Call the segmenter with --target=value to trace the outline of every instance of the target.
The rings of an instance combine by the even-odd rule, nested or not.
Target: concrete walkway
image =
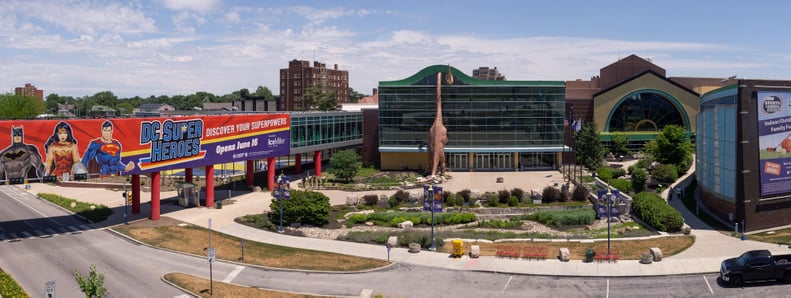
[[[788,247],[752,241],[742,241],[715,231],[700,221],[682,205],[681,200],[671,200],[670,204],[681,212],[696,238],[695,244],[684,252],[647,265],[641,264],[636,260],[622,260],[611,263],[584,263],[580,260],[561,262],[555,258],[558,252],[551,252],[547,261],[532,261],[484,256],[474,259],[465,256],[459,259],[449,258],[448,254],[426,251],[414,254],[403,248],[393,248],[390,254],[391,261],[457,270],[469,270],[556,276],[648,276],[709,273],[717,272],[723,259],[737,256],[747,250],[768,249],[775,253],[791,253]],[[217,199],[227,199],[221,209],[197,208],[183,208],[173,204],[161,204],[161,215],[197,225],[206,227],[210,218],[214,230],[245,239],[299,248],[316,249],[343,254],[387,260],[387,252],[384,246],[283,235],[251,228],[234,222],[235,217],[268,211],[272,196],[267,192],[234,191],[229,194],[227,190],[216,190]],[[542,172],[467,172],[451,173],[452,179],[443,184],[445,189],[455,192],[465,189],[481,192],[519,187],[527,192],[531,189],[540,189],[554,183],[562,183],[561,174],[556,171]],[[123,200],[120,190],[60,187],[44,184],[31,184],[30,193],[55,193],[67,197],[117,208],[111,219],[99,224],[102,228],[124,222]],[[149,194],[143,193],[142,198],[141,214],[130,215],[129,221],[147,218],[150,214]],[[326,191],[333,205],[345,203],[348,193],[337,191]],[[175,198],[176,192],[162,192],[162,199]],[[503,177],[503,183],[496,183],[498,177]],[[372,192],[389,195],[391,192]],[[355,194],[360,196],[371,192]]]

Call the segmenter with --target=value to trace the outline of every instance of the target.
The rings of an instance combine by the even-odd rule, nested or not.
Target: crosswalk
[[[48,238],[61,235],[65,235],[78,234],[83,232],[92,230],[92,228],[86,225],[79,225],[75,226],[64,226],[45,228],[43,230],[37,229],[13,232],[4,232],[0,233],[0,241],[5,242],[11,242],[20,241],[24,239],[39,238]]]

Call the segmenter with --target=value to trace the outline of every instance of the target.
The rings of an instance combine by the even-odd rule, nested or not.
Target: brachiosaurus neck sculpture
[[[431,177],[436,177],[439,170],[440,175],[445,173],[445,161],[444,150],[445,146],[448,142],[447,128],[444,126],[442,118],[442,100],[441,96],[442,80],[442,72],[438,72],[437,75],[436,98],[436,113],[434,121],[429,133],[429,153],[429,159],[431,167]],[[453,84],[453,80],[454,80],[449,68],[446,80],[448,84]]]

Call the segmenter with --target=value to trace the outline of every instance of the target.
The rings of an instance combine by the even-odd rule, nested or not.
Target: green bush
[[[397,198],[393,196],[391,196],[388,200],[388,207],[392,209],[393,208],[394,208],[399,205]]]
[[[392,197],[396,199],[399,204],[403,203],[408,202],[410,197],[409,193],[403,190],[399,190],[395,192]]]
[[[263,214],[250,214],[241,217],[237,220],[243,223],[246,223],[260,229],[271,230],[269,231],[274,231],[278,229],[278,227],[270,221],[268,217]]]
[[[644,168],[634,168],[631,175],[632,189],[634,193],[638,193],[643,191],[646,189],[647,179],[648,178],[647,173]]]
[[[668,232],[672,232],[679,231],[684,223],[683,218],[679,212],[671,206],[657,194],[648,192],[642,192],[635,195],[633,199],[632,209],[635,216],[642,219],[645,223],[659,231]]]
[[[524,197],[525,191],[520,188],[513,188],[511,191],[511,196],[513,196],[517,198],[520,202],[526,198]]]
[[[511,196],[508,200],[508,206],[513,207],[518,206],[519,204],[519,198],[518,200],[516,196]]]
[[[457,191],[457,195],[462,197],[463,198],[465,203],[468,202],[470,202],[471,196],[471,192],[469,189],[465,189],[458,192]]]
[[[599,167],[596,171],[598,177],[603,181],[607,181],[612,179],[613,177],[613,172],[612,168],[604,166],[603,167]]]
[[[561,197],[560,190],[557,189],[551,186],[548,186],[543,189],[542,194],[542,203],[549,203],[556,202],[560,201]]]
[[[460,207],[465,205],[465,200],[462,196],[456,195],[455,197],[456,203],[455,201],[455,205]]]
[[[283,200],[283,224],[299,223],[303,225],[323,226],[327,224],[330,208],[329,197],[321,193],[312,191],[291,190],[289,200]],[[270,211],[269,215],[271,221],[279,221],[280,215],[280,201],[274,198],[270,204]]]
[[[109,217],[112,213],[112,210],[106,206],[99,204],[94,204],[82,202],[55,194],[44,193],[40,193],[37,195],[41,198],[51,202],[61,207],[77,214],[85,218],[94,223],[103,221]],[[72,203],[74,203],[75,207],[71,207]],[[94,205],[94,209],[90,208]]]
[[[364,195],[363,198],[364,204],[368,206],[373,206],[377,205],[379,197],[378,195],[372,194],[367,194],[369,195]]]
[[[622,177],[626,175],[626,170],[622,168],[616,168],[612,170],[614,180],[615,179]]]
[[[518,220],[483,220],[478,222],[478,227],[481,228],[509,229],[513,229],[521,227],[523,224],[523,222]]]
[[[500,204],[507,204],[509,199],[511,195],[509,191],[507,190],[499,190],[497,193],[497,199]]]
[[[612,186],[612,187],[626,193],[630,192],[632,189],[632,183],[630,180],[622,179],[612,179],[607,182]]]
[[[678,173],[674,165],[658,164],[651,173],[653,177],[655,177],[658,181],[666,183],[672,183],[678,179]]]
[[[545,211],[540,211],[527,215],[527,219],[535,221],[547,225],[551,225],[560,227],[562,226],[585,225],[589,225],[593,223],[596,215],[594,210],[590,208],[575,208],[577,209]]]
[[[572,194],[572,200],[575,201],[582,202],[587,201],[589,196],[590,196],[590,192],[587,188],[587,187],[582,186],[578,186],[577,188],[576,186]]]
[[[423,212],[419,213],[413,212],[395,211],[397,212],[376,212],[368,214],[356,214],[352,215],[346,220],[347,226],[355,224],[362,223],[369,221],[379,226],[386,226],[395,227],[400,223],[407,220],[412,221],[414,225],[423,224],[431,224],[431,212]],[[473,213],[463,212],[443,212],[441,213],[434,213],[434,219],[437,224],[441,224],[452,225],[468,223],[475,221],[476,217]]]

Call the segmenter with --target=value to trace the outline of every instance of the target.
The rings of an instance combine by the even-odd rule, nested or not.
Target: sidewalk
[[[483,256],[472,260],[467,254],[459,259],[452,258],[446,253],[424,251],[414,254],[408,252],[406,248],[393,248],[390,253],[390,261],[457,270],[467,270],[522,274],[557,276],[651,276],[710,273],[719,272],[721,260],[737,256],[747,250],[768,249],[776,254],[789,253],[788,247],[753,241],[742,241],[713,230],[701,222],[683,206],[680,200],[673,200],[669,203],[680,211],[689,225],[696,240],[693,246],[681,253],[650,264],[641,264],[636,260],[622,260],[611,263],[583,263],[580,259],[562,263],[556,258],[557,252],[550,251],[546,261],[533,261]],[[234,218],[245,215],[267,211],[272,198],[269,192],[257,192],[237,191],[231,193],[231,198],[224,202],[222,209],[200,207],[186,209],[173,204],[161,204],[161,215],[205,227],[211,218],[213,230],[249,240],[299,248],[316,249],[343,254],[386,260],[388,256],[384,246],[302,237],[289,236],[260,230],[235,223]],[[558,172],[541,172],[452,173],[453,179],[442,185],[447,189],[455,192],[464,189],[494,191],[519,187],[527,191],[535,186],[546,185],[562,178]],[[55,193],[78,200],[103,204],[111,208],[122,207],[101,228],[111,225],[123,223],[123,199],[120,192],[106,189],[57,187],[45,184],[33,184],[29,191],[33,193]],[[144,192],[141,196],[141,213],[131,216],[128,220],[146,219],[150,214],[150,195]],[[347,193],[336,191],[326,192],[331,199],[331,205],[346,203]],[[215,192],[217,199],[226,199],[229,195],[225,189]],[[176,197],[175,192],[162,192],[162,201]],[[497,177],[503,177],[504,183],[495,183]]]

